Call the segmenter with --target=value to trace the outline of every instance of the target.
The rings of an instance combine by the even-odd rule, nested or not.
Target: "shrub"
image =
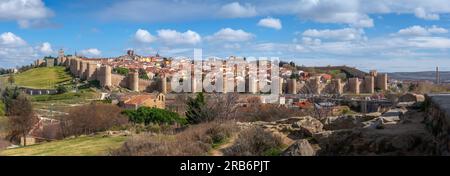
[[[184,130],[174,135],[151,135],[147,133],[135,136],[129,140],[120,148],[111,152],[111,155],[130,156],[191,156],[206,155],[213,146],[215,144],[214,139],[222,141],[231,135],[236,128],[235,124],[229,123],[210,122],[191,126]]]
[[[208,122],[213,120],[212,117],[214,116],[209,116],[207,112],[208,108],[207,108],[205,99],[204,94],[201,92],[197,94],[195,98],[193,98],[189,97],[187,103],[187,109],[186,113],[187,121],[192,124],[196,124],[204,122]]]
[[[58,94],[62,94],[68,92],[68,88],[63,85],[59,85],[57,88],[57,90]]]
[[[91,134],[96,132],[103,131],[107,130],[113,127],[122,125],[127,124],[128,120],[121,114],[121,110],[118,106],[103,104],[95,104],[86,105],[78,107],[73,108],[69,110],[68,115],[61,116],[61,124],[62,132],[65,137],[73,135]]]
[[[61,128],[59,124],[48,124],[50,125],[45,125],[42,130],[42,138],[46,139],[55,140],[59,140],[63,139],[63,136]]]
[[[1,139],[0,140],[0,150],[6,149],[9,145],[10,147],[10,144],[7,140]]]
[[[181,117],[176,113],[167,110],[155,108],[143,107],[141,107],[136,110],[126,110],[121,113],[127,116],[128,116],[130,121],[134,123],[143,124],[148,125],[152,123],[165,124],[179,124],[184,125],[187,123],[186,119]]]
[[[251,128],[241,132],[236,140],[234,145],[224,151],[225,155],[234,156],[257,156],[272,155],[280,151],[283,146],[281,137],[275,135],[262,129],[258,127],[256,128]]]
[[[116,68],[114,68],[113,71],[118,74],[122,75],[126,75],[124,76],[128,75],[128,74],[130,70],[128,68],[118,67]]]
[[[262,104],[256,103],[256,104],[248,106],[249,107],[241,107],[237,109],[238,114],[239,114],[236,119],[240,121],[268,121],[266,122],[274,121],[291,117],[299,116],[303,116],[310,115],[311,113],[307,111],[303,111],[291,109],[284,107],[280,107],[276,105],[268,104]]]

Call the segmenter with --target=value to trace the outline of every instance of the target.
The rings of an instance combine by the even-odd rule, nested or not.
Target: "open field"
[[[71,76],[65,71],[65,67],[40,67],[42,68],[37,68],[26,71],[22,73],[17,74],[15,77],[15,83],[20,86],[32,88],[43,89],[54,89],[59,84],[65,83],[71,80]]]
[[[59,141],[51,142],[24,147],[12,149],[5,150],[0,153],[1,156],[98,156],[107,155],[110,150],[118,148],[122,145],[127,138],[123,136],[113,137],[91,136],[84,136],[80,137],[71,139],[67,139]]]
[[[100,95],[95,90],[88,88],[87,89],[83,89],[76,93],[74,92],[67,92],[62,94],[50,95],[39,95],[31,96],[32,100],[33,106],[36,109],[51,109],[51,110],[64,112],[66,111],[68,107],[79,106],[77,105],[87,104],[91,102],[91,100],[99,98]]]

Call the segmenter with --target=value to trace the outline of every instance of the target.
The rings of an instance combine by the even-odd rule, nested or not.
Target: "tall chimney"
[[[436,67],[436,84],[440,84],[440,78],[439,67]]]

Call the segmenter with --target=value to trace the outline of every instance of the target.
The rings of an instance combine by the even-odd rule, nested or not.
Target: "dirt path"
[[[227,148],[232,146],[235,142],[236,139],[238,135],[236,134],[234,135],[227,140],[227,142],[214,149],[210,151],[210,155],[213,156],[224,156],[223,150]]]

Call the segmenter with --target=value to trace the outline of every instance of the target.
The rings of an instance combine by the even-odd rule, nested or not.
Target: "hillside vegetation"
[[[5,150],[0,153],[0,156],[96,156],[107,155],[111,150],[119,148],[123,144],[127,137],[123,136],[112,137],[94,136],[85,136],[71,139],[67,139],[59,141],[51,142],[18,148]]]
[[[4,103],[0,101],[0,117],[4,116],[5,114],[5,107]]]
[[[15,83],[20,86],[32,88],[43,89],[54,89],[59,84],[65,83],[71,80],[72,79],[70,75],[65,71],[65,67],[40,67],[42,68],[37,68],[28,70],[22,73],[17,74],[15,77]]]

